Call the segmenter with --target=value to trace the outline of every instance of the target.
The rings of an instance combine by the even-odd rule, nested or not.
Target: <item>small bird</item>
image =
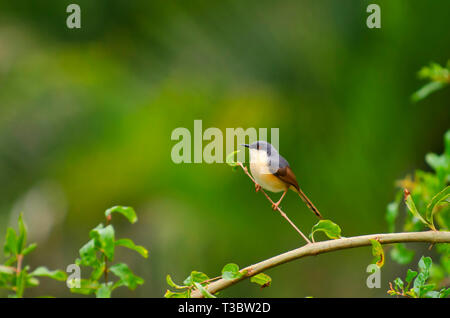
[[[298,193],[301,198],[317,217],[323,218],[318,210],[303,192],[298,185],[296,177],[289,165],[286,159],[282,157],[274,147],[269,143],[265,141],[257,141],[250,144],[243,144],[242,146],[249,148],[250,156],[250,170],[256,182],[256,191],[258,191],[262,188],[272,192],[279,192],[284,191],[279,201],[272,206],[274,210],[276,210],[289,189],[290,189]]]

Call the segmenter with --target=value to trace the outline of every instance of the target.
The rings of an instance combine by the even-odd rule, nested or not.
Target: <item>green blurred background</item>
[[[33,268],[40,265],[63,269],[78,256],[78,250],[88,239],[89,230],[103,221],[104,209],[117,204],[134,206],[140,221],[133,226],[116,216],[116,236],[130,238],[149,249],[150,257],[144,260],[132,252],[122,251],[116,256],[146,280],[135,292],[118,289],[116,296],[161,297],[166,289],[165,275],[169,273],[179,283],[194,269],[216,276],[224,264],[232,261],[244,267],[304,244],[299,236],[268,204],[242,172],[234,172],[225,164],[174,164],[171,160],[171,131],[179,126],[192,130],[194,119],[203,119],[203,127],[258,127],[280,127],[280,148],[298,176],[299,183],[325,217],[341,225],[344,237],[388,231],[384,217],[386,205],[394,198],[396,180],[419,168],[429,170],[424,161],[426,152],[442,153],[442,136],[449,127],[449,90],[443,90],[416,104],[410,102],[410,95],[423,84],[415,77],[418,70],[432,60],[444,65],[450,56],[450,2],[417,0],[376,1],[381,7],[381,29],[366,28],[366,6],[373,1],[141,1],[79,0],[83,28],[70,30],[65,26],[67,1],[2,1],[0,3],[0,233],[4,233],[7,226],[16,224],[18,213],[23,210],[30,232],[30,241],[38,242],[38,249],[25,260]],[[407,269],[388,260],[382,271],[382,289],[366,288],[366,266],[373,260],[369,247],[317,256],[283,265],[267,272],[273,279],[272,287],[261,289],[245,281],[222,292],[221,296],[278,297],[341,297],[386,296],[387,284]],[[284,210],[306,234],[317,219],[292,192],[283,203]],[[73,297],[64,284],[43,279],[39,288],[27,290],[26,296],[49,295]],[[432,254],[424,244],[407,245],[417,250],[416,257]]]

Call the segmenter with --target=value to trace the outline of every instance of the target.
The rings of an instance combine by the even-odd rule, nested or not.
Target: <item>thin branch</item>
[[[307,243],[307,244],[311,244],[311,242],[298,228],[278,206],[277,207],[278,212],[290,223],[290,224],[303,238]],[[258,185],[254,178],[252,177],[248,171],[247,167],[244,166],[241,162],[237,162],[237,163],[243,170],[246,174],[253,182],[256,186]],[[274,207],[275,203],[273,201],[262,188],[260,189],[259,189],[272,204]]]
[[[245,279],[269,269],[291,261],[305,257],[317,255],[334,251],[372,245],[369,239],[376,239],[382,244],[402,243],[411,242],[442,243],[450,243],[450,231],[426,231],[424,232],[413,232],[397,233],[377,234],[367,235],[330,240],[308,244],[304,246],[284,253],[247,267],[241,270],[244,275],[240,278],[229,280],[221,279],[204,287],[212,294],[229,287]],[[194,298],[201,298],[202,294],[196,289],[190,296]]]

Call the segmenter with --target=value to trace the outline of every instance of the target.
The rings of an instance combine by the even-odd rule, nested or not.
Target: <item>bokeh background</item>
[[[281,153],[289,159],[302,187],[325,216],[342,226],[344,236],[386,232],[385,208],[395,195],[395,181],[418,168],[428,170],[423,158],[427,152],[443,152],[442,136],[449,127],[449,90],[441,91],[418,103],[411,103],[410,95],[423,84],[416,76],[418,69],[432,61],[444,64],[450,56],[450,2],[417,0],[376,1],[381,7],[382,29],[367,29],[366,24],[368,1],[236,1],[141,1],[79,0],[83,28],[70,30],[65,26],[67,1],[1,1],[0,12],[0,234],[10,225],[16,226],[18,213],[23,210],[32,240],[39,246],[25,261],[33,268],[40,265],[63,269],[78,256],[78,249],[88,240],[89,230],[103,221],[104,209],[117,204],[134,206],[140,221],[132,226],[118,216],[114,219],[117,237],[129,237],[148,248],[151,256],[145,260],[133,252],[123,251],[116,255],[146,281],[133,292],[119,289],[115,295],[126,297],[162,297],[166,289],[165,275],[169,273],[179,283],[195,269],[215,277],[228,261],[245,266],[300,246],[304,242],[255,190],[246,176],[224,164],[173,164],[171,132],[179,126],[192,130],[194,119],[203,119],[203,127],[244,127],[279,127]],[[389,282],[407,269],[388,260],[382,271],[382,289],[366,288],[366,266],[373,260],[369,247],[321,255],[283,265],[267,272],[273,279],[272,287],[261,289],[247,281],[221,292],[221,296],[276,297],[385,297]],[[306,234],[317,219],[292,192],[283,203],[284,210]],[[50,295],[72,297],[65,284],[42,279],[40,288],[27,290],[26,296]],[[424,244],[407,245],[417,250],[416,257],[432,254]]]

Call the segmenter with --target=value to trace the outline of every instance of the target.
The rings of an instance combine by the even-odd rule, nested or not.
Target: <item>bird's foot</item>
[[[272,208],[275,212],[278,208],[279,204],[279,202],[272,204]]]
[[[255,184],[255,191],[258,192],[261,190],[261,186],[259,184]]]

